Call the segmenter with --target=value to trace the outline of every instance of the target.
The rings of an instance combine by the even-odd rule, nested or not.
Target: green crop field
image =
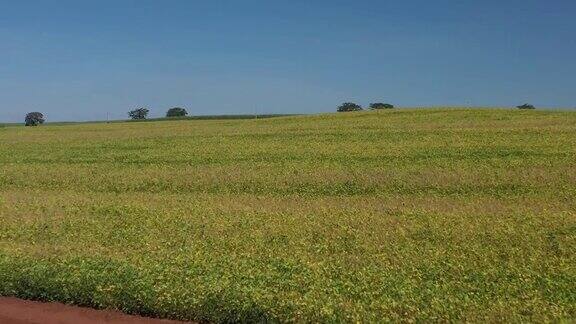
[[[543,322],[576,320],[576,113],[485,109],[408,109],[398,110],[286,117],[254,120],[192,120],[137,123],[87,124],[0,128],[0,295],[69,303],[166,318],[222,322],[227,321],[366,322],[399,321]]]

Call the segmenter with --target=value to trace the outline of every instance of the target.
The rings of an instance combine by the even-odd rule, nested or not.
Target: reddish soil
[[[58,303],[45,303],[23,300],[15,298],[0,297],[0,324],[84,324],[105,323],[114,324],[119,323],[134,324],[138,323],[149,324],[174,324],[183,322],[155,319],[128,315],[113,311],[105,311],[66,305]]]

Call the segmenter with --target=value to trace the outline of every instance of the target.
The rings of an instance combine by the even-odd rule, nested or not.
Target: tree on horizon
[[[521,109],[535,109],[535,106],[526,103],[526,104],[521,105],[516,107],[516,108]]]
[[[166,117],[183,117],[189,114],[188,113],[186,110],[186,109],[179,107],[175,107],[169,109],[166,114]]]
[[[129,117],[134,120],[141,120],[146,119],[147,116],[149,112],[150,111],[146,108],[139,108],[128,112]]]
[[[372,110],[383,109],[393,109],[394,107],[394,105],[387,103],[372,103],[371,102],[370,107]]]
[[[27,114],[25,118],[25,126],[37,126],[44,123],[45,121],[43,114],[39,112],[31,112]]]
[[[344,112],[359,111],[363,110],[361,106],[355,103],[347,102],[339,106],[337,109],[338,112]]]

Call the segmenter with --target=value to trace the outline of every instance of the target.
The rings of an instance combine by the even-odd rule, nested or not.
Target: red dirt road
[[[122,323],[131,324],[174,324],[183,322],[155,319],[128,315],[112,311],[104,311],[66,305],[58,303],[45,303],[30,301],[7,297],[0,297],[0,324],[93,324],[97,323],[118,324]]]

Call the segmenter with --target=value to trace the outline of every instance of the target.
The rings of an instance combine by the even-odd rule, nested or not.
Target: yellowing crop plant
[[[525,322],[568,321],[576,319],[576,113],[487,109],[408,109],[249,120],[194,120],[104,124],[46,125],[32,128],[10,127],[0,128],[0,295],[70,303],[166,318],[213,321],[349,322],[416,321]]]

